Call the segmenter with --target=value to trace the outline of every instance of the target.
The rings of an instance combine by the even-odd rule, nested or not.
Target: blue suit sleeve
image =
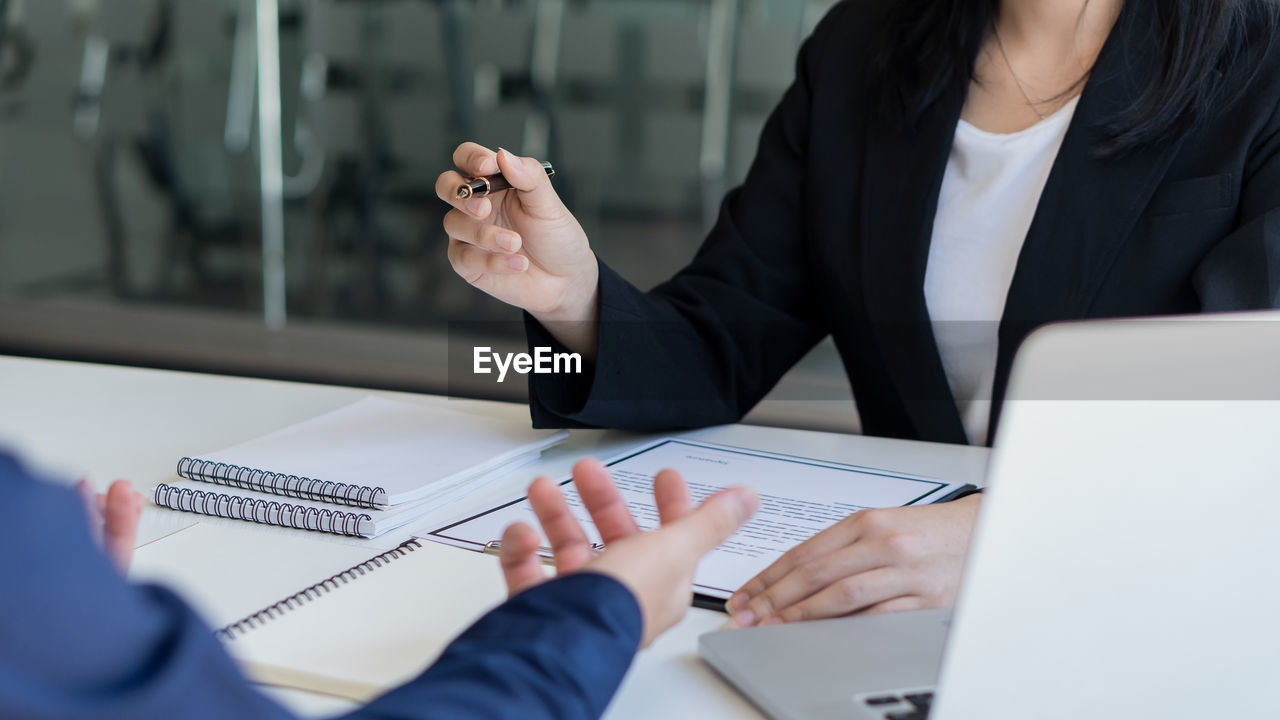
[[[10,457],[0,453],[0,573],[5,589],[0,594],[0,717],[53,719],[182,717],[195,719],[236,717],[248,720],[284,718],[289,714],[252,688],[198,617],[176,596],[162,588],[133,586],[125,582],[94,545],[80,500],[70,489],[36,481]]]
[[[629,590],[612,578],[594,573],[580,573],[560,578],[521,593],[495,609],[456,639],[433,666],[415,681],[373,702],[360,718],[448,718],[452,720],[586,720],[600,717],[624,676],[642,638],[642,616],[637,602]]]
[[[163,588],[129,585],[94,546],[79,498],[69,489],[37,481],[12,458],[0,452],[0,573],[5,591],[0,592],[0,717],[50,720],[182,717],[197,720],[234,717],[243,720],[276,720],[293,716],[254,689],[204,624],[181,599]],[[555,580],[521,594],[486,615],[448,647],[440,660],[417,679],[347,716],[348,720],[508,718],[598,718],[626,672],[641,637],[641,615],[635,599],[619,582],[601,575],[583,574]]]

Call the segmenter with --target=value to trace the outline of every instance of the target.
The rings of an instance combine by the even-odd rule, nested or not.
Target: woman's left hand
[[[974,495],[951,502],[925,506],[864,510],[851,515],[789,551],[735,593],[727,603],[734,623],[741,627],[844,616],[948,607],[953,604],[982,496]]]

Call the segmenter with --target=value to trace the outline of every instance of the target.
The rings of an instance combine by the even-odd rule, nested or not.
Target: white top
[[[998,329],[1017,261],[1041,194],[1076,107],[1078,97],[1044,120],[1017,133],[999,134],[981,130],[963,120],[959,120],[941,188],[926,271],[924,293],[940,355],[971,444],[986,442],[998,341]]]

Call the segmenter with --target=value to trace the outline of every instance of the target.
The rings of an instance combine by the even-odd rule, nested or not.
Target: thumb
[[[690,514],[676,522],[674,526],[683,537],[683,545],[696,553],[699,557],[709,552],[733,535],[755,512],[760,501],[753,490],[743,487],[736,487],[718,493],[709,498]]]
[[[542,582],[546,579],[540,559],[537,554],[539,538],[538,533],[525,523],[515,523],[504,531],[501,542],[500,563],[509,595],[514,595],[527,588]]]
[[[531,213],[548,217],[563,211],[563,205],[551,184],[551,180],[540,163],[532,158],[519,157],[504,149],[500,149],[497,155],[497,161],[501,172],[514,189],[520,192],[520,201]]]

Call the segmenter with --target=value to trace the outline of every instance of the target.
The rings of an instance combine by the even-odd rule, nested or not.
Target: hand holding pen
[[[458,186],[455,197],[461,200],[466,200],[472,197],[485,197],[491,194],[513,188],[505,176],[499,173],[495,175],[476,177]],[[551,163],[545,161],[540,163],[548,177],[554,177],[555,173],[554,168]]]
[[[496,152],[474,143],[464,143],[453,153],[456,169],[440,174],[436,184],[437,197],[453,207],[442,223],[449,237],[448,257],[455,271],[470,284],[505,303],[527,310],[572,350],[589,359],[594,355],[598,284],[598,265],[583,229],[555,192],[547,165],[532,158],[522,158],[504,150]]]

